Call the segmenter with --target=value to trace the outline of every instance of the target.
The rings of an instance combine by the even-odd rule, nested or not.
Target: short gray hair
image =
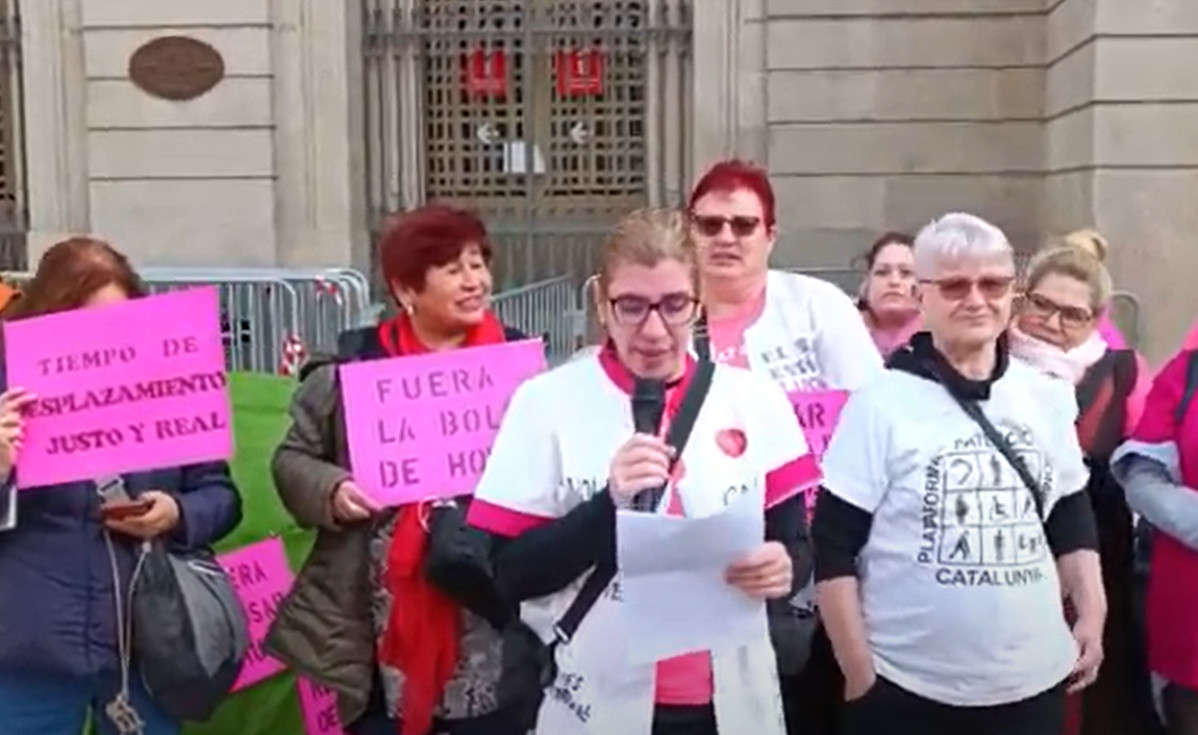
[[[915,237],[913,250],[915,273],[922,278],[932,277],[943,262],[965,259],[996,260],[1007,257],[1014,261],[1014,251],[1003,231],[984,219],[968,213],[948,213],[924,226]]]

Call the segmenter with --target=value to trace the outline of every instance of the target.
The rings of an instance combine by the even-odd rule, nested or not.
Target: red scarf
[[[459,606],[426,581],[422,572],[427,549],[427,532],[422,518],[425,510],[421,504],[408,504],[399,509],[392,540],[387,552],[382,583],[392,596],[391,612],[379,644],[379,660],[403,673],[401,735],[423,735],[431,729],[434,710],[456,668],[459,656],[460,620]],[[415,334],[410,317],[405,314],[379,325],[380,342],[389,356],[407,356],[431,352]],[[504,328],[497,318],[488,312],[483,321],[468,331],[461,347],[472,347],[504,342]]]

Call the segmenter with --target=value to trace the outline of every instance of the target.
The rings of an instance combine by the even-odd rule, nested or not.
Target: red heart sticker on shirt
[[[717,431],[715,438],[717,444],[725,454],[733,458],[737,458],[744,454],[747,447],[747,438],[745,432],[740,429],[730,428]]]

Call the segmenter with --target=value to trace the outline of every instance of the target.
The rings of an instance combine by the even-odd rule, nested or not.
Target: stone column
[[[1110,262],[1117,288],[1138,299],[1141,344],[1151,359],[1162,359],[1176,350],[1186,329],[1198,315],[1198,301],[1185,296],[1192,292],[1193,274],[1198,268],[1198,78],[1191,71],[1198,63],[1198,4],[1188,0],[1156,0],[1150,3],[1128,3],[1117,0],[1064,0],[1050,16],[1050,37],[1055,37],[1055,53],[1050,55],[1049,98],[1050,172],[1047,203],[1051,231],[1092,224],[1105,234],[1112,244]]]
[[[360,0],[272,0],[275,34],[273,51],[275,94],[278,238],[277,259],[280,265],[299,267],[350,265],[369,272],[369,234],[366,221],[362,67],[360,40]]]
[[[89,230],[86,137],[86,104],[81,35],[81,8],[79,0],[39,0],[22,3],[22,42],[25,127],[24,132],[30,217],[29,249],[31,262],[35,262],[46,247],[69,233]]]

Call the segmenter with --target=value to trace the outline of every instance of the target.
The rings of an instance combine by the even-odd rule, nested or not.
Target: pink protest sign
[[[511,395],[521,382],[545,369],[544,348],[538,339],[489,346],[454,350],[425,355],[346,364],[339,368],[350,459],[356,481],[379,502],[390,506],[472,493],[477,483]]]
[[[282,671],[285,667],[282,663],[265,655],[262,645],[280,604],[292,586],[294,576],[288,563],[282,542],[275,537],[219,556],[219,562],[231,578],[248,621],[251,646],[233,690],[236,691],[259,682]]]
[[[300,677],[297,682],[306,735],[344,735],[336,705],[336,693],[327,688]]]
[[[821,459],[828,445],[848,396],[848,392],[841,390],[829,390],[825,391],[796,391],[789,394],[792,405],[802,428],[810,451],[817,459]],[[818,490],[818,486],[808,491],[805,499],[809,515],[813,512]]]
[[[200,288],[122,302],[110,306],[72,311],[3,323],[6,375],[8,386],[27,389],[38,397],[26,414],[25,438],[17,469],[18,486],[27,488],[226,458],[231,454],[230,410],[216,290]]]
[[[826,391],[800,391],[792,392],[789,397],[802,428],[810,450],[817,458],[822,458],[848,396],[848,392],[841,390],[828,390]]]

